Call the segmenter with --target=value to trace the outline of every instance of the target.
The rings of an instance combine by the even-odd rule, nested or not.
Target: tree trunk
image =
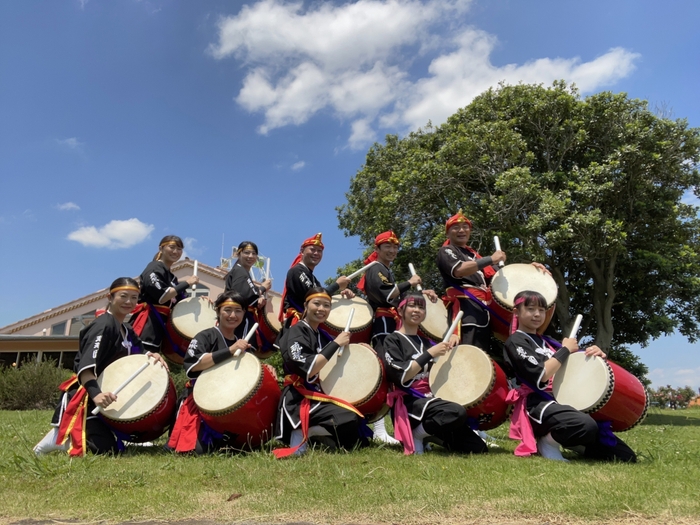
[[[606,266],[605,260],[593,261],[586,261],[586,265],[593,277],[593,305],[594,317],[596,321],[596,335],[594,343],[607,353],[610,348],[614,332],[614,328],[612,322],[612,309],[615,297],[614,282],[614,273],[617,255],[613,254]]]

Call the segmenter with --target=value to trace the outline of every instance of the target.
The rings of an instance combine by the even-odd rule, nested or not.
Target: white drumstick
[[[268,257],[266,263],[265,278],[267,281],[270,277],[270,258]]]
[[[351,308],[350,312],[348,316],[348,319],[346,323],[345,332],[349,332],[353,318],[355,310],[354,308]],[[339,349],[338,354],[339,357],[342,356],[345,346]]]
[[[198,273],[198,262],[196,259],[194,262],[194,268],[193,275],[196,277]],[[197,295],[194,293],[196,289],[196,283],[192,285],[192,288],[193,296]]]
[[[412,276],[416,276],[416,272],[413,264],[409,262],[408,267],[409,265],[409,270]],[[419,283],[416,287],[418,291],[422,291],[422,287]]]
[[[500,241],[499,240],[498,236],[494,236],[494,244],[497,251],[501,251]],[[501,261],[498,263],[499,267],[503,267],[505,262]]]
[[[582,315],[578,314],[575,320],[573,327],[571,331],[570,336],[571,339],[575,339],[581,323],[582,321]]]
[[[122,390],[142,372],[149,366],[151,360],[149,360],[145,363],[128,378],[112,392],[115,396]],[[96,406],[96,408],[92,411],[92,415],[96,415],[103,410],[101,406]]]
[[[347,277],[351,280],[357,277],[366,271],[373,265],[377,263],[379,261],[373,261],[362,268],[354,272]]]
[[[258,329],[259,325],[258,323],[254,323],[250,330],[244,338],[245,342],[250,342],[250,340],[255,333],[256,330]],[[241,353],[241,349],[237,349],[235,353],[234,352],[234,357],[238,357]]]
[[[460,311],[455,318],[452,323],[450,327],[443,340],[443,342],[449,342],[450,337],[453,335],[456,330],[457,327],[463,316],[463,312],[461,311]]]

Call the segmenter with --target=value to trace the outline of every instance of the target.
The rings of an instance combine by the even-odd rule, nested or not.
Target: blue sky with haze
[[[0,169],[3,190],[0,210],[1,272],[4,277],[0,325],[5,325],[105,287],[118,275],[138,275],[165,234],[174,233],[186,239],[188,256],[218,265],[224,235],[224,255],[242,239],[254,239],[271,261],[277,289],[302,239],[322,230],[327,250],[317,272],[322,279],[334,273],[335,268],[362,255],[359,241],[338,231],[336,212],[371,143],[389,133],[404,134],[430,121],[437,125],[485,89],[501,81],[550,83],[557,78],[577,83],[584,95],[607,89],[627,92],[700,127],[698,84],[700,3],[688,0],[664,3],[645,1],[477,1],[455,0],[330,2],[113,0],[68,0],[54,1],[8,0],[0,3]],[[676,336],[655,341],[639,352],[655,384],[700,385],[700,356],[696,347]]]

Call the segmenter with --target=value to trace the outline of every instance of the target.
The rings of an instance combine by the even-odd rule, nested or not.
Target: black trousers
[[[489,354],[490,350],[492,330],[489,325],[489,313],[483,306],[467,298],[459,298],[460,307],[464,314],[462,320],[460,344],[466,344],[478,347]]]
[[[617,443],[614,447],[602,444],[599,439],[599,429],[597,423],[588,415],[581,412],[570,406],[553,403],[545,409],[541,424],[531,419],[533,430],[536,437],[540,437],[550,433],[556,442],[566,448],[581,446],[585,447],[584,456],[594,459],[609,460],[616,460],[626,462],[636,462],[636,453],[616,435]]]
[[[359,431],[360,427],[360,417],[353,412],[328,402],[323,402],[310,413],[309,426],[319,426],[328,432],[331,436],[315,436],[309,440],[313,443],[320,443],[332,449],[342,448],[347,450],[351,450],[356,447],[365,446],[369,443],[366,438],[361,438]],[[288,419],[284,416],[283,425],[283,441],[289,445],[291,433],[293,429]]]
[[[468,426],[466,410],[459,404],[440,399],[436,399],[428,404],[421,422],[426,432],[440,439],[445,448],[451,451],[463,453],[485,453],[488,449],[485,442]],[[411,418],[412,425],[418,426],[419,422]]]

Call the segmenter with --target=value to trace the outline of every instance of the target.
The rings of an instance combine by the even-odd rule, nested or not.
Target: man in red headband
[[[397,284],[390,266],[397,256],[399,247],[399,240],[393,231],[389,230],[376,236],[374,245],[376,250],[364,261],[364,266],[376,260],[380,264],[375,264],[368,269],[358,284],[358,288],[364,291],[374,312],[371,343],[378,356],[383,360],[383,342],[385,338],[396,330],[399,318],[396,308],[402,295],[412,288],[421,284],[421,278],[417,275],[411,276],[409,280]],[[385,429],[384,420],[381,419],[374,424],[374,437],[386,443],[393,444],[400,444],[393,437],[389,436]],[[422,291],[432,302],[436,302],[438,298],[436,293],[432,290]]]
[[[283,294],[283,305],[284,319],[289,320],[285,325],[290,326],[296,323],[301,317],[304,311],[304,298],[309,289],[316,286],[324,287],[312,272],[322,259],[324,247],[322,240],[322,233],[318,234],[304,241],[301,246],[300,253],[293,262],[287,274]],[[354,298],[354,293],[347,288],[351,281],[347,276],[340,276],[336,282],[324,288],[330,296],[340,291],[345,298]]]
[[[460,336],[461,343],[476,346],[489,353],[491,330],[489,326],[489,313],[485,306],[490,302],[491,298],[488,284],[497,270],[497,263],[506,260],[506,254],[498,249],[490,256],[482,257],[474,250],[468,246],[472,229],[472,222],[460,211],[446,222],[447,241],[438,251],[437,264],[446,286],[446,294],[449,300],[448,309],[452,320],[461,309],[463,313]]]

